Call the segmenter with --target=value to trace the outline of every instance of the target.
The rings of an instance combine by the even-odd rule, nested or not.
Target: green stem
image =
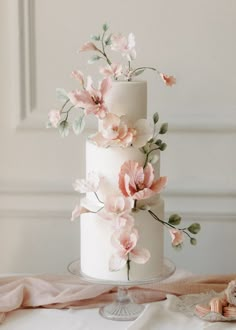
[[[94,192],[95,195],[97,199],[100,203],[104,204],[99,198],[96,192]]]
[[[70,99],[66,100],[62,107],[60,111],[62,114],[62,112],[67,104],[70,100],[68,100]]]
[[[61,114],[66,114],[64,113],[68,114],[71,110],[73,107],[74,109],[74,105],[69,108],[69,109],[65,111],[61,111]]]
[[[130,263],[131,261],[129,257],[129,253],[128,255],[127,266],[127,278],[129,282],[130,278],[129,275],[130,269]]]
[[[74,105],[72,106],[68,109],[68,110],[64,112],[63,111],[60,113],[66,114],[66,116],[64,120],[65,121],[67,121],[69,115],[69,111],[70,112],[73,107],[74,109]]]
[[[102,210],[104,207],[103,205],[101,208],[96,211],[89,211],[89,213],[94,213],[95,214]]]
[[[101,39],[102,49],[103,50],[99,50],[98,48],[98,50],[105,58],[108,64],[111,65],[112,63],[109,59],[105,51],[105,47],[104,42],[105,31],[104,31]]]
[[[160,74],[161,72],[155,68],[151,67],[146,67],[145,66],[137,68],[132,71],[129,72],[128,77],[128,81],[132,80],[132,77],[134,73],[140,70],[146,70],[144,69],[152,70],[157,72],[157,74]]]
[[[150,154],[154,151],[159,150],[159,148],[155,148],[153,149],[146,154],[146,157],[145,162],[143,168],[145,168],[148,162],[148,158]]]

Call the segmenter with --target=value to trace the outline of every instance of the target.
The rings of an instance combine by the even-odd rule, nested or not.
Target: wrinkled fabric
[[[79,277],[71,275],[42,275],[38,276],[12,276],[0,278],[0,322],[3,322],[7,312],[22,308],[34,308],[39,307],[60,309],[72,307],[81,308],[97,307],[114,300],[117,288],[112,285],[95,284],[87,282]],[[236,278],[236,274],[228,275],[197,276],[188,274],[185,272],[178,271],[174,276],[164,281],[142,286],[131,287],[129,291],[135,301],[139,303],[144,303],[157,301],[165,299],[166,294],[180,295],[198,293],[208,292],[212,290],[220,292],[227,288],[228,283]]]

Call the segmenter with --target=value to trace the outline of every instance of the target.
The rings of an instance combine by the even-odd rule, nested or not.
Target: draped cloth
[[[98,307],[113,301],[117,288],[111,285],[95,284],[89,283],[79,277],[72,275],[48,275],[26,276],[9,276],[0,278],[0,323],[4,321],[6,314],[11,311],[22,308],[53,308],[57,309],[72,308],[87,308]],[[236,274],[224,275],[192,275],[182,271],[177,271],[175,275],[168,279],[163,281],[142,286],[131,287],[129,291],[134,301],[141,303],[145,303],[163,300],[166,298],[166,294],[172,294],[178,296],[189,294],[206,293],[213,290],[217,292],[221,292],[227,288],[229,282],[236,279]]]

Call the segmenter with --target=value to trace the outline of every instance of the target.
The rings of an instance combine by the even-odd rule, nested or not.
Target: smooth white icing
[[[135,121],[141,118],[147,118],[147,81],[133,81],[129,82],[125,81],[114,81],[112,85],[111,93],[108,94],[106,101],[109,111],[114,113],[118,115],[126,115],[131,121]]]

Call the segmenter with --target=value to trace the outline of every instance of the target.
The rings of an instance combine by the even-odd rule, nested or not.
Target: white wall
[[[78,197],[73,192],[71,185],[75,178],[84,176],[84,147],[86,134],[78,138],[73,136],[63,140],[56,132],[45,130],[44,125],[49,109],[56,106],[55,87],[75,88],[69,74],[73,69],[80,68],[86,73],[92,73],[96,70],[86,64],[87,55],[75,53],[92,33],[97,33],[104,22],[109,23],[112,31],[135,32],[137,44],[137,65],[151,65],[176,76],[179,83],[171,89],[164,88],[156,77],[150,73],[144,74],[149,83],[149,116],[157,110],[163,121],[169,121],[168,148],[162,155],[162,173],[169,176],[169,185],[165,193],[167,214],[173,212],[181,213],[186,223],[197,221],[202,224],[202,232],[199,236],[197,248],[186,244],[184,249],[178,253],[172,250],[168,235],[166,239],[166,253],[177,265],[199,273],[218,273],[236,272],[233,261],[236,244],[234,237],[236,222],[236,179],[235,172],[236,158],[235,154],[236,120],[236,71],[235,60],[236,56],[235,33],[236,2],[232,0],[167,1],[155,0],[137,1],[133,0],[113,1],[104,0],[89,2],[78,0],[57,1],[53,0],[0,0],[0,42],[1,46],[0,77],[1,94],[0,127],[0,272],[64,272],[68,262],[79,256],[78,224],[71,224],[69,220],[71,211]]]

